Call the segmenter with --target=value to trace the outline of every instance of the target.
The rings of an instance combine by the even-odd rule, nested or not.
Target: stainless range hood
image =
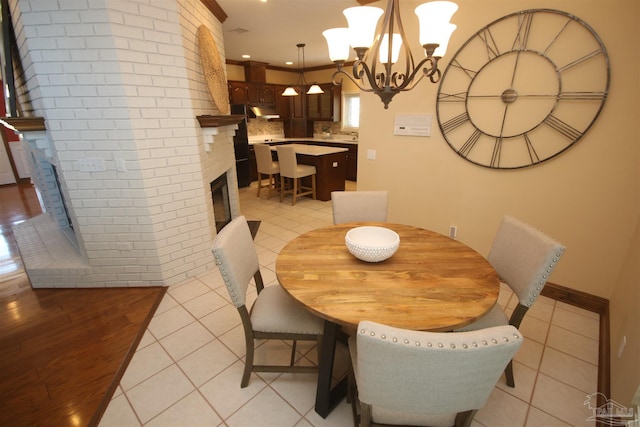
[[[256,117],[259,117],[267,119],[275,119],[280,118],[278,113],[275,108],[271,107],[259,106],[249,106],[250,109]]]

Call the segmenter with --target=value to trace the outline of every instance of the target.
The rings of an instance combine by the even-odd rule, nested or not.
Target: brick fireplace
[[[169,2],[128,1],[126,9],[110,2],[85,4],[92,16],[92,25],[78,26],[77,11],[68,10],[54,2],[44,11],[32,10],[26,0],[10,0],[10,8],[19,21],[14,22],[22,63],[33,65],[24,70],[34,116],[45,118],[46,131],[22,132],[22,144],[30,163],[31,175],[42,197],[46,213],[16,227],[15,234],[33,287],[111,287],[168,285],[180,282],[215,267],[209,248],[216,233],[216,209],[212,200],[211,183],[222,176],[227,180],[228,210],[233,218],[240,214],[233,143],[236,124],[202,129],[195,117],[217,112],[205,85],[199,61],[196,31],[201,24],[208,25],[223,53],[221,24],[199,0],[180,0]]]

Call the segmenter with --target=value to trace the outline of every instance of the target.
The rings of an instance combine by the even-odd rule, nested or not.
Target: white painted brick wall
[[[227,173],[233,216],[240,215],[233,149],[234,127],[221,128],[206,152],[205,139],[195,117],[201,114],[218,114],[202,78],[195,30],[202,24],[207,25],[223,53],[221,25],[199,0],[150,0],[90,1],[10,0],[18,41],[35,115],[44,117],[47,129],[45,141],[40,137],[33,140],[28,149],[47,156],[56,165],[71,207],[70,212],[79,246],[77,265],[83,268],[40,269],[29,274],[35,287],[149,286],[176,283],[214,267],[209,247],[216,232],[209,183],[222,174]],[[102,158],[106,169],[102,172],[80,172],[78,159]],[[126,171],[119,170],[116,164],[124,161]]]

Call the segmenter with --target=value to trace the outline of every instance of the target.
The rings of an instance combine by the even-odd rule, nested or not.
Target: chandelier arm
[[[358,60],[354,62],[352,71],[354,78],[363,81],[366,74],[367,81],[371,87],[371,90],[365,90],[369,92],[373,92],[383,89],[387,86],[381,82],[379,85],[375,80],[379,80],[377,75],[369,69],[368,65],[364,61]],[[384,77],[384,73],[382,76]]]
[[[364,92],[375,92],[375,89],[371,88],[367,88],[361,85],[361,83],[351,75],[340,68],[339,70],[333,73],[332,77],[332,81],[334,85],[340,85],[342,81],[342,79],[339,83],[335,78],[339,75],[343,75],[347,77],[351,82],[355,84],[358,89]]]
[[[405,71],[404,76],[408,76],[411,74],[413,74],[416,68],[420,68],[420,66],[414,68],[414,59],[406,36],[404,30],[401,19],[399,17],[399,4],[398,0],[393,0],[394,5],[397,9],[398,17],[396,20],[398,31],[402,40],[404,50],[406,59],[405,64]],[[389,27],[392,31],[393,26]],[[407,80],[410,81],[411,79]]]
[[[424,77],[429,77],[432,82],[435,83],[439,82],[440,71],[437,67],[439,57],[429,57],[422,60],[408,77],[398,89],[402,91],[407,91],[413,89]],[[416,77],[421,70],[422,72],[416,80]],[[432,79],[434,75],[437,75],[436,80]]]

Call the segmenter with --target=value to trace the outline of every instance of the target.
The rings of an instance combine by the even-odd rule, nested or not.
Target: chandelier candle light
[[[297,87],[301,90],[305,89],[307,85],[306,81],[304,77],[305,62],[304,55],[304,48],[306,44],[302,43],[297,44],[298,50],[298,67],[300,67],[300,51],[302,51],[302,69],[299,68],[299,73],[298,80],[295,86],[289,86],[283,91],[282,96],[296,96],[300,93],[294,88]],[[321,87],[316,83],[312,83],[306,93],[310,95],[315,94],[320,94],[324,93]]]
[[[334,28],[322,32],[328,43],[330,59],[336,64],[338,70],[333,75],[333,84],[339,84],[335,79],[338,74],[345,75],[363,91],[376,93],[381,99],[386,110],[389,103],[398,92],[412,90],[422,78],[428,77],[432,83],[438,83],[442,72],[438,69],[438,60],[445,54],[449,40],[456,26],[449,21],[458,8],[455,3],[447,1],[434,1],[422,4],[415,8],[415,12],[418,17],[420,27],[419,41],[425,51],[426,57],[416,66],[403,29],[399,11],[399,0],[388,0],[386,11],[376,7],[362,6],[347,8],[343,12],[348,22],[349,28]],[[353,77],[342,69],[349,56],[350,45],[357,55],[353,65]],[[398,62],[401,47],[404,47],[405,63],[404,73],[393,70],[393,66]],[[384,17],[381,28],[377,32],[378,20],[384,11]],[[382,66],[382,72],[377,70]]]

